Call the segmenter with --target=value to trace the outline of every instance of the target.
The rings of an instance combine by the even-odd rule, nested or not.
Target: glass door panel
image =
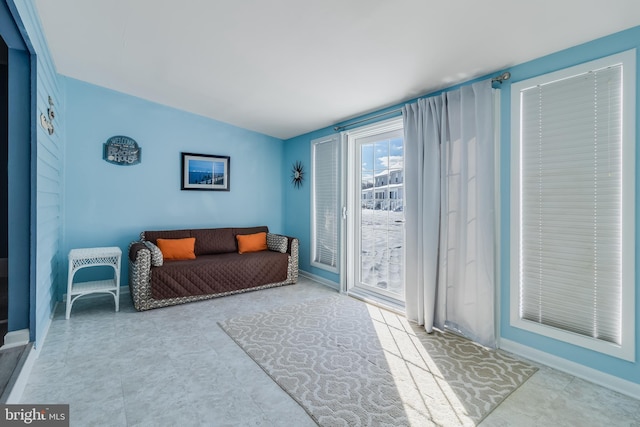
[[[393,131],[374,137],[364,138],[357,142],[356,154],[358,158],[355,164],[360,166],[356,179],[356,186],[360,192],[360,201],[356,214],[356,233],[355,258],[359,265],[355,270],[356,274],[355,286],[397,300],[404,302],[404,251],[405,245],[404,222],[404,173],[403,135],[401,131]]]

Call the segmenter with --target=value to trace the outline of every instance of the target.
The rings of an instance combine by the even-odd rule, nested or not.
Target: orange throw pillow
[[[265,232],[261,232],[253,234],[245,235],[237,235],[236,237],[238,244],[238,251],[240,254],[252,252],[256,252],[263,251],[268,249],[266,237],[267,233]]]
[[[157,245],[163,255],[164,260],[178,260],[197,259],[194,250],[196,238],[168,239],[157,238]]]

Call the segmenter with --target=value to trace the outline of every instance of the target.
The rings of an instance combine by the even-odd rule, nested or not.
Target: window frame
[[[632,49],[627,51],[511,84],[511,199],[510,216],[511,220],[510,281],[510,325],[514,327],[629,361],[635,361],[635,325],[636,321],[635,306],[635,206],[636,156],[635,152],[636,134],[636,50]],[[573,77],[591,71],[613,66],[622,64],[622,89],[623,93],[622,108],[622,163],[621,240],[622,290],[621,308],[621,345],[611,343],[520,318],[520,261],[521,187],[520,173],[521,157],[521,92],[533,87]]]
[[[361,297],[377,299],[398,309],[404,309],[404,299],[407,293],[403,294],[403,299],[399,299],[394,295],[383,290],[379,290],[375,293],[364,290],[356,285],[355,280],[357,276],[356,268],[359,268],[360,262],[359,256],[355,252],[359,232],[357,224],[360,220],[358,210],[353,203],[360,203],[362,191],[356,187],[358,166],[360,159],[357,148],[358,140],[377,139],[386,133],[400,132],[404,139],[404,123],[402,115],[358,127],[342,132],[343,142],[346,151],[345,172],[347,206],[345,244],[345,254],[342,259],[346,266],[345,273],[345,281],[342,288],[347,293]],[[375,203],[384,199],[379,198],[382,193],[375,191],[376,185],[371,188],[371,201]]]
[[[340,156],[341,139],[339,134],[333,134],[325,137],[315,139],[311,141],[311,192],[310,196],[311,202],[311,236],[310,265],[333,273],[339,274],[341,265],[341,227],[342,219],[340,215],[341,191],[341,182],[340,173],[341,169]],[[336,228],[335,265],[331,265],[317,261],[317,244],[318,234],[316,214],[316,190],[318,183],[316,177],[316,173],[317,169],[316,164],[316,149],[320,144],[334,144],[336,162],[335,166],[336,172],[336,180],[335,191],[336,196],[334,210],[335,208]]]

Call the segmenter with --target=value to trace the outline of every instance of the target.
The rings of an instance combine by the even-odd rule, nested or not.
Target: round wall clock
[[[302,163],[299,161],[297,161],[293,164],[292,169],[292,182],[296,188],[298,188],[302,185],[304,173],[304,169]]]

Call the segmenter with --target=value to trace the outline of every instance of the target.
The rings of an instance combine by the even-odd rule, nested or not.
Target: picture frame
[[[198,190],[221,191],[230,191],[230,156],[225,156],[190,153],[183,152],[181,155],[181,190]]]

